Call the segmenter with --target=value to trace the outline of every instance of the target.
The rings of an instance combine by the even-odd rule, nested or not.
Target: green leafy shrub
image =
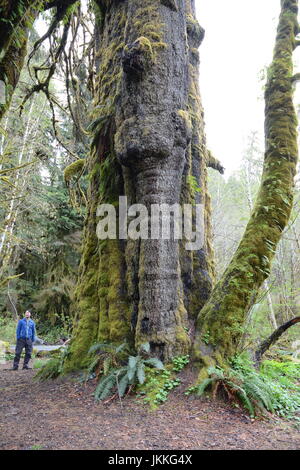
[[[261,371],[263,375],[272,379],[279,381],[282,385],[293,388],[297,388],[295,381],[300,381],[300,364],[291,361],[285,362],[280,362],[273,360],[265,360],[261,365]]]
[[[172,369],[174,372],[178,372],[182,370],[189,362],[189,355],[185,355],[183,356],[177,356],[172,359],[172,363],[173,365]]]
[[[151,409],[156,409],[158,405],[165,402],[168,398],[169,392],[181,384],[181,380],[176,376],[189,362],[189,355],[184,356],[177,356],[173,358],[170,364],[168,364],[164,370],[155,370],[147,372],[147,380],[139,389],[138,396],[143,396],[143,400],[150,405]]]
[[[33,368],[35,369],[39,369],[47,364],[48,360],[49,359],[36,359],[33,364]]]
[[[15,319],[9,318],[0,318],[0,340],[7,342],[11,344],[16,342],[16,334],[17,322]]]
[[[85,374],[85,382],[89,379],[94,377],[98,378],[102,374],[107,375],[110,369],[117,369],[121,362],[128,354],[128,346],[126,342],[119,345],[115,345],[106,343],[96,343],[89,348],[89,353],[91,356],[91,360],[87,370]]]
[[[68,337],[70,333],[69,330],[64,327],[60,326],[56,326],[46,325],[44,327],[40,327],[40,325],[38,325],[39,336],[47,343],[50,344],[56,344],[64,337]]]
[[[62,374],[63,370],[64,363],[69,353],[68,348],[63,348],[60,352],[57,357],[53,357],[53,358],[49,360],[42,366],[34,377],[35,379],[40,381],[44,381],[57,378],[58,376]]]
[[[190,387],[185,394],[195,393],[200,397],[209,387],[212,391],[213,397],[219,392],[226,396],[229,400],[240,404],[248,410],[251,416],[265,413],[265,410],[280,416],[292,417],[294,413],[300,409],[300,387],[292,380],[299,377],[299,370],[293,366],[287,365],[282,366],[274,361],[265,361],[260,372],[255,370],[249,358],[241,355],[234,358],[231,362],[231,367],[225,370],[219,367],[212,367],[208,368],[209,377],[196,386]],[[279,379],[284,369],[286,376],[280,381]]]

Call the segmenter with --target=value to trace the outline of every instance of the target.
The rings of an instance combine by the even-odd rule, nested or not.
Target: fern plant
[[[197,395],[201,396],[208,387],[211,386],[213,395],[213,397],[216,397],[218,391],[222,391],[230,401],[238,401],[247,409],[252,417],[256,415],[258,411],[262,412],[266,410],[274,413],[274,408],[272,402],[272,391],[269,386],[258,373],[254,371],[246,373],[232,369],[224,370],[218,367],[209,367],[208,372],[210,376],[201,383],[195,390]]]
[[[121,361],[124,354],[128,352],[128,346],[126,342],[119,345],[115,345],[106,343],[97,343],[91,346],[89,350],[89,354],[91,355],[91,361],[86,372],[85,377],[86,382],[90,378],[94,377],[98,378],[100,374],[107,375],[109,370],[115,368],[119,366]]]
[[[275,413],[280,416],[292,417],[300,408],[300,388],[293,380],[297,379],[299,372],[294,367],[270,361],[263,363],[261,371],[255,370],[250,359],[244,355],[235,356],[231,361],[231,367],[225,370],[219,367],[212,367],[208,368],[209,377],[204,380],[201,384],[188,390],[187,394],[194,392],[199,396],[203,394],[206,389],[211,387],[214,398],[219,390],[231,401],[238,402],[248,410],[251,416],[268,412]],[[278,377],[285,371],[285,377]]]
[[[119,368],[111,368],[106,374],[104,373],[97,386],[95,392],[95,398],[97,401],[107,399],[115,389],[120,399],[124,396],[128,387],[144,383],[146,378],[145,367],[153,367],[159,369],[164,369],[163,363],[158,358],[145,358],[144,356],[149,354],[150,350],[150,346],[149,343],[144,343],[140,349],[140,353],[136,356],[129,356],[127,365]]]

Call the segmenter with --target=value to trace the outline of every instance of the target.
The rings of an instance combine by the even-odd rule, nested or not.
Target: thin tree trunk
[[[18,183],[20,176],[20,172],[18,169],[14,182],[14,187],[9,207],[4,223],[4,229],[0,238],[0,257],[2,257],[2,253],[6,239],[10,231],[12,232],[15,221],[15,217],[13,215],[15,208],[15,200],[18,192],[21,193],[20,188],[18,188]],[[22,164],[25,151],[28,139],[30,135],[31,116],[34,104],[34,100],[32,100],[27,118],[27,121],[23,138],[20,152],[18,156],[18,167]]]
[[[271,326],[276,329],[277,328],[277,324],[275,315],[273,307],[273,304],[270,292],[270,288],[269,285],[268,280],[265,280],[263,284],[264,288],[266,292],[267,300],[269,311],[269,318]]]

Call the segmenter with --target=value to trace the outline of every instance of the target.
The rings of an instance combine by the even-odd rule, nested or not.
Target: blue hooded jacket
[[[35,332],[35,324],[33,320],[29,319],[28,322],[28,329],[27,326],[27,322],[26,318],[22,318],[24,319],[19,320],[16,333],[17,339],[31,339],[33,343],[35,340],[36,333]]]

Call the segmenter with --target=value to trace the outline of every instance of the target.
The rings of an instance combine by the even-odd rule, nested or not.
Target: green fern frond
[[[140,347],[140,350],[143,351],[148,354],[150,353],[150,344],[149,342],[145,342],[147,343],[143,343]]]
[[[124,374],[122,378],[119,380],[118,385],[118,393],[121,398],[125,395],[126,390],[129,384],[129,379],[127,374]]]
[[[214,382],[214,379],[212,378],[205,378],[197,388],[196,394],[197,396],[201,396],[204,392],[208,386]]]
[[[117,354],[128,349],[128,344],[125,342],[116,347],[116,352]]]
[[[106,375],[107,375],[112,364],[112,361],[110,357],[108,357],[104,359],[103,364],[103,374]]]
[[[94,395],[96,400],[102,400],[106,398],[110,395],[111,391],[116,384],[116,378],[114,369],[109,375],[102,378],[99,382],[96,388]]]
[[[88,353],[91,354],[101,352],[108,352],[114,350],[114,346],[110,344],[104,343],[97,343],[93,345],[92,345],[89,350]]]
[[[144,363],[148,365],[148,364],[158,369],[163,370],[164,368],[164,364],[159,359],[155,358],[151,358],[144,361]]]

